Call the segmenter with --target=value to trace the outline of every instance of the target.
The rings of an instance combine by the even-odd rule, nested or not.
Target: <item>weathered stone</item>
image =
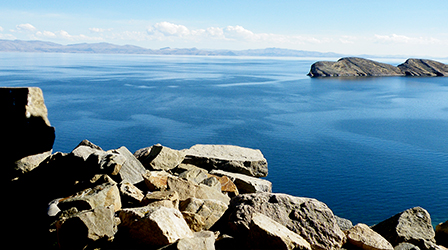
[[[421,249],[430,249],[431,246],[435,244],[435,233],[431,221],[430,214],[424,209],[420,207],[415,207],[400,213],[372,227],[372,229],[380,234],[394,246],[395,246],[402,242],[406,242],[411,243],[417,246]]]
[[[240,173],[251,176],[260,177],[265,177],[268,173],[268,165],[266,160],[260,150],[258,150],[229,145],[200,145],[198,144],[184,151],[186,155],[185,158],[184,163],[189,163],[208,170],[219,169],[231,172]]]
[[[182,210],[182,214],[185,220],[190,228],[193,232],[198,232],[202,231],[205,227],[205,219],[204,217],[193,212],[183,211]]]
[[[46,158],[50,156],[52,151],[51,150],[46,152],[38,154],[27,156],[18,160],[14,163],[14,170],[20,175],[31,171],[40,165]]]
[[[385,239],[382,236],[371,229],[367,225],[359,223],[344,233],[346,233],[347,241],[351,244],[355,246],[359,247],[365,250],[393,250],[393,246]]]
[[[143,181],[144,180],[142,176],[142,175],[146,173],[146,169],[144,167],[136,157],[125,147],[120,147],[120,148],[113,150],[106,151],[109,152],[118,154],[122,156],[126,159],[118,173],[117,176],[120,176],[121,181],[126,182],[128,182],[132,184],[136,184]]]
[[[229,204],[230,198],[214,188],[201,184],[198,185],[183,179],[173,176],[169,176],[167,180],[168,190],[172,190],[177,192],[181,201],[193,197],[201,199],[213,199],[221,201],[225,203],[225,204]]]
[[[134,154],[139,161],[146,167],[153,170],[169,170],[174,168],[180,164],[184,159],[185,155],[182,151],[174,150],[170,148],[157,144],[150,147],[141,149],[135,152]]]
[[[405,75],[410,76],[448,76],[448,65],[436,61],[424,59],[409,59],[404,63],[397,66]]]
[[[403,242],[399,244],[393,249],[396,250],[420,250],[420,248],[412,244],[404,242]]]
[[[188,200],[182,201],[179,208],[183,213],[185,218],[184,212],[188,212],[193,213],[202,217],[203,219],[203,226],[200,230],[207,230],[211,228],[223,215],[228,208],[227,204],[223,203],[222,201],[209,199],[205,199],[189,198]],[[195,219],[200,221],[202,219]],[[199,230],[194,230],[197,231]]]
[[[221,192],[222,190],[221,184],[217,178],[212,176],[213,177],[208,177],[200,182],[199,184],[203,184],[216,189]]]
[[[163,171],[146,171],[142,176],[147,187],[149,191],[162,191],[167,189],[167,183],[168,177],[172,175],[167,172]]]
[[[164,246],[173,243],[182,238],[189,238],[193,237],[193,233],[188,226],[179,210],[173,208],[149,206],[144,207],[124,209],[119,212],[119,216],[121,220],[120,229],[122,228],[127,230],[130,238],[131,238],[138,243],[150,246]]]
[[[93,154],[95,154],[102,155],[106,153],[98,146],[87,140],[83,140],[73,149],[71,153],[75,156],[81,158],[85,161]],[[98,163],[99,165],[99,160]]]
[[[248,237],[247,242],[249,249],[276,249],[280,250],[283,249],[287,250],[300,249],[304,249],[311,250],[310,244],[299,235],[273,220],[266,216],[260,213],[252,213],[252,220],[250,224],[249,233]]]
[[[178,241],[177,242],[165,247],[158,249],[161,250],[211,250],[215,250],[215,236],[213,232],[209,231],[203,231],[199,232],[195,232],[192,238],[183,238]]]
[[[196,184],[198,184],[200,183],[207,178],[208,178],[208,172],[204,169],[199,168],[195,168],[184,172],[180,174],[179,175],[178,177],[192,182]]]
[[[51,126],[47,116],[48,114],[44,101],[42,90],[38,87],[20,88],[0,87],[0,106],[2,118],[2,122],[0,122],[0,129],[3,133],[0,149],[3,163],[12,164],[22,158],[28,156],[35,155],[51,151],[55,138],[55,129]]]
[[[347,219],[336,216],[335,216],[338,226],[340,227],[342,231],[344,231],[348,230],[353,227],[353,225],[351,221]]]
[[[127,208],[131,207],[135,207],[139,205],[142,200],[143,200],[144,196],[143,192],[132,184],[128,183],[120,183],[119,186],[121,197],[122,206]]]
[[[315,199],[296,197],[285,194],[265,193],[254,193],[252,194],[244,194],[236,196],[232,199],[228,209],[222,220],[227,225],[223,226],[228,232],[228,234],[244,238],[248,236],[252,215],[253,213],[258,212],[263,214],[303,237],[311,246],[313,250],[324,250],[339,249],[344,243],[346,238],[344,234],[340,229],[332,212],[325,204]]]
[[[242,174],[228,172],[220,170],[213,170],[209,173],[211,174],[219,176],[227,176],[235,184],[238,189],[239,193],[243,194],[247,193],[266,192],[272,192],[272,184],[270,181],[249,176]]]
[[[94,242],[101,241],[111,241],[117,231],[116,223],[114,217],[114,210],[113,206],[105,207],[100,206],[93,209],[80,212],[57,222],[56,225],[58,236],[58,244],[63,249],[85,249],[88,245],[90,246],[94,244]]]
[[[179,209],[179,196],[177,192],[175,191],[154,191],[156,192],[149,193],[142,199],[141,203],[142,207],[150,204],[154,206],[158,205],[172,208]]]
[[[448,247],[448,221],[446,221],[446,222],[438,224],[436,227],[435,233],[436,235],[435,237],[437,244],[442,245],[446,247]]]
[[[214,177],[221,183],[221,190],[224,194],[228,194],[231,197],[233,197],[240,194],[239,193],[238,189],[236,186],[230,178],[224,175],[222,176],[213,175],[209,174],[209,176]]]
[[[87,210],[93,209],[97,207],[105,207],[113,205],[116,212],[121,209],[121,202],[120,193],[118,188],[116,184],[104,183],[93,188],[89,188],[69,197],[60,200],[58,206],[62,210],[68,209],[72,207],[77,207],[78,211]]]

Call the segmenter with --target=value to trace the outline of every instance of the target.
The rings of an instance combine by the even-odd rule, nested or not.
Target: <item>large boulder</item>
[[[211,228],[224,214],[228,207],[226,204],[218,200],[204,199],[192,198],[182,201],[179,208],[187,222],[192,230],[196,231],[207,230]]]
[[[372,227],[372,229],[380,234],[394,246],[396,246],[402,242],[407,242],[415,245],[422,249],[430,249],[434,247],[435,243],[435,233],[431,221],[430,214],[424,209],[420,207],[415,207],[404,211],[384,221],[383,221]]]
[[[209,231],[202,231],[200,232],[195,232],[192,238],[183,238],[176,242],[172,244],[165,247],[158,249],[161,250],[215,250],[215,236],[213,232]]]
[[[8,169],[8,177],[3,174],[4,177],[11,179],[22,173],[27,172],[38,166],[40,162],[35,159],[31,161],[23,160],[17,164],[13,163],[27,156],[38,155],[52,150],[53,145],[55,138],[55,129],[51,126],[47,116],[47,109],[45,105],[42,90],[36,87],[22,88],[10,88],[0,87],[0,108],[2,112],[2,122],[0,122],[0,130],[4,133],[0,145],[0,154],[4,164],[11,164],[12,169]],[[38,157],[41,161],[45,156]]]
[[[366,250],[394,250],[393,246],[385,239],[379,234],[374,231],[368,226],[364,224],[359,223],[345,232],[346,234],[348,243],[363,249]]]
[[[119,215],[121,222],[119,230],[123,229],[127,231],[129,237],[137,243],[149,246],[164,246],[173,243],[182,238],[189,238],[193,237],[193,233],[188,226],[179,210],[172,208],[152,206],[146,206],[144,207],[124,209],[119,212]]]
[[[193,146],[189,149],[184,150],[186,155],[185,158],[184,163],[192,164],[208,170],[219,169],[231,172],[240,173],[251,176],[258,177],[265,177],[268,173],[268,165],[266,160],[260,150],[253,149],[230,145],[203,145],[199,144]]]
[[[266,193],[241,194],[233,198],[226,213],[221,221],[224,225],[220,224],[224,231],[233,236],[244,238],[248,236],[250,231],[250,224],[252,220],[252,215],[257,212],[261,213],[284,226],[303,237],[311,246],[313,250],[327,250],[338,249],[344,244],[346,237],[337,224],[335,217],[331,210],[323,203],[315,199],[296,197],[286,194]]]
[[[185,154],[184,152],[176,150],[160,145],[162,144],[157,144],[150,147],[141,149],[136,151],[134,155],[145,167],[151,170],[168,170],[172,169],[176,167],[184,160]]]
[[[311,247],[309,243],[299,235],[277,222],[262,214],[257,212],[252,215],[252,220],[249,226],[249,233],[246,244],[247,244],[249,249],[266,249],[289,250],[296,250],[302,249],[311,250]]]
[[[397,66],[405,75],[410,76],[448,76],[448,65],[433,60],[423,59],[412,59],[412,58],[405,61],[406,62]]]
[[[147,187],[149,191],[162,191],[167,189],[168,187],[168,177],[173,177],[172,175],[167,172],[163,171],[146,171],[142,176]]]
[[[438,224],[435,231],[436,235],[435,238],[437,242],[437,244],[442,245],[446,247],[448,247],[448,221],[446,221],[446,222]]]
[[[343,76],[347,77],[358,76],[400,76],[404,75],[399,68],[389,64],[381,63],[375,61],[362,58],[352,57],[340,58],[337,62],[324,61],[320,61],[313,64],[312,65],[308,76],[313,77],[339,77]]]
[[[247,193],[266,192],[272,192],[272,184],[270,181],[263,179],[253,177],[242,174],[228,172],[220,170],[212,170],[209,174],[220,176],[226,176],[234,183],[238,190],[241,194]]]

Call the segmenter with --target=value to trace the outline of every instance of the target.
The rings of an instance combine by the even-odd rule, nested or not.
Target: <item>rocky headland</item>
[[[414,207],[398,213],[372,227],[361,223],[354,226],[349,220],[338,217],[326,204],[315,199],[272,192],[272,183],[262,177],[268,176],[268,164],[260,150],[228,145],[195,145],[188,149],[177,150],[158,144],[143,148],[132,153],[125,147],[105,150],[87,140],[81,141],[70,153],[52,152],[51,146],[54,140],[54,129],[49,123],[41,89],[36,88],[0,88],[1,107],[7,118],[0,124],[5,132],[2,155],[4,201],[2,205],[5,229],[3,233],[4,244],[19,249],[192,249],[202,250],[223,249],[289,249],[330,250],[334,249],[397,250],[444,250],[448,245],[448,221],[433,228],[430,215],[424,208]],[[13,145],[9,152],[6,145]]]
[[[340,58],[337,62],[325,61],[319,61],[313,64],[312,65],[308,76],[313,77],[349,77],[372,76],[426,76],[430,77],[441,76],[448,76],[448,65],[436,61],[424,59],[409,59],[397,66],[378,62],[367,59],[355,57]]]

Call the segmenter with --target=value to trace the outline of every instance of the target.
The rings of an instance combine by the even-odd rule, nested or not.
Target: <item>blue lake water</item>
[[[269,173],[267,179],[273,182],[274,192],[288,193],[297,196],[312,197],[324,202],[339,216],[371,225],[411,207],[420,206],[430,211],[434,225],[448,219],[448,78],[413,78],[407,77],[310,79],[306,75],[311,64],[319,59],[303,58],[188,57],[181,56],[0,53],[0,86],[37,86],[42,88],[52,125],[56,128],[55,151],[70,152],[82,139],[87,139],[107,150],[125,145],[132,151],[158,143],[176,149],[188,148],[195,144],[229,144],[260,149],[268,161]],[[397,65],[405,60],[382,60]]]

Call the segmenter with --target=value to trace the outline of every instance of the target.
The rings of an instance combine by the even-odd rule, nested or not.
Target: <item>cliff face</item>
[[[312,65],[308,76],[313,77],[342,77],[365,76],[448,76],[448,65],[433,60],[417,59],[409,59],[404,63],[396,67],[392,65],[361,58],[352,57],[340,58],[337,62],[323,61],[316,62]]]

